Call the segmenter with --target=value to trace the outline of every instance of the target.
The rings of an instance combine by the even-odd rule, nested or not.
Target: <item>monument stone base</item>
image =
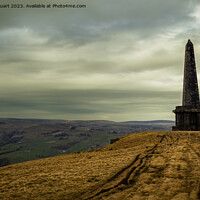
[[[173,126],[172,129],[174,131],[200,131],[200,107],[182,106],[177,106],[175,110],[173,110],[176,116],[176,126]]]

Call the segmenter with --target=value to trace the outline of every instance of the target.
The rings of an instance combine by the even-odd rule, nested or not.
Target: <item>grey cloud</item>
[[[139,105],[140,109],[144,107],[154,108],[159,105],[161,106],[166,103],[171,104],[177,103],[180,95],[175,92],[166,92],[144,91],[145,92],[137,91],[111,90],[60,90],[62,91],[54,90],[50,91],[34,92],[23,92],[15,94],[15,98],[11,99],[9,95],[2,95],[0,99],[0,106],[2,111],[11,111],[12,109],[17,110],[22,112],[26,110],[26,109],[46,111],[51,112],[60,113],[67,116],[70,113],[74,114],[93,113],[106,113],[104,112],[112,113],[125,112],[131,109],[129,108],[136,109]],[[148,99],[148,105],[145,99]]]
[[[26,27],[37,31],[44,36],[48,35],[49,39],[48,42],[56,42],[59,40],[63,41],[63,44],[67,43],[80,44],[85,44],[91,41],[98,41],[101,37],[105,40],[109,38],[118,31],[125,32],[129,31],[141,37],[146,37],[150,34],[157,33],[154,31],[163,31],[170,26],[175,27],[182,23],[186,23],[194,19],[189,15],[197,4],[192,5],[189,1],[184,0],[168,1],[162,2],[158,0],[152,0],[147,2],[143,0],[137,0],[133,1],[129,0],[123,1],[116,0],[106,1],[100,1],[96,0],[94,1],[81,1],[81,3],[86,2],[88,8],[80,10],[57,10],[53,9],[49,11],[40,9],[33,9],[21,11],[22,10],[3,10],[0,14],[1,19],[6,18],[2,24],[2,28],[17,27],[21,28]],[[27,1],[23,1],[22,2],[27,3]],[[80,1],[77,1],[80,5]]]
[[[172,119],[171,109],[180,104],[181,92],[178,85],[174,88],[168,83],[175,81],[182,75],[184,46],[186,38],[191,35],[198,44],[198,28],[191,33],[190,25],[196,24],[196,19],[191,14],[199,3],[194,0],[178,0],[168,1],[152,0],[148,1],[142,0],[127,0],[123,1],[117,0],[97,0],[85,1],[70,1],[88,5],[86,9],[49,10],[45,9],[1,10],[0,15],[0,90],[0,108],[2,117],[32,117],[76,119],[101,119],[105,117],[110,120],[149,119],[153,117],[165,119]],[[158,44],[164,40],[167,40],[163,44],[166,48]],[[13,1],[6,0],[6,4]],[[18,2],[28,3],[25,0]],[[164,83],[161,86],[155,84]]]

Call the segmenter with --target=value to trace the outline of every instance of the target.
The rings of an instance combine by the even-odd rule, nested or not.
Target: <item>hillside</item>
[[[110,140],[133,132],[150,131],[158,131],[171,130],[171,128],[174,123],[170,121],[160,122],[161,121],[153,122],[137,122],[123,123],[117,122],[96,120],[88,121],[83,121],[77,120],[73,121],[61,120],[52,120],[30,119],[4,119],[0,118],[0,166],[4,166],[10,164],[50,157],[64,154],[74,152],[84,151],[102,147],[109,144]]]
[[[189,199],[194,200],[200,199],[200,185],[199,181],[200,173],[200,132],[178,132],[166,131],[164,132],[154,132],[134,133],[123,137],[114,143],[102,148],[90,151],[69,154],[11,165],[0,168],[0,199],[67,199],[71,200],[78,199],[85,199],[126,200],[130,199],[137,200],[185,200]]]

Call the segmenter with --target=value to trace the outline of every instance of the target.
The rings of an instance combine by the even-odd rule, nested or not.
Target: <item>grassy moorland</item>
[[[200,138],[200,132],[182,132],[165,131],[161,132],[153,132],[135,133],[124,136],[118,141],[103,148],[77,153],[72,153],[55,157],[26,162],[3,167],[0,168],[0,199],[66,199],[70,200],[79,199],[85,200],[92,199],[119,200],[126,200],[130,199],[135,200],[188,200],[186,199],[196,200],[200,198],[200,185],[199,181],[200,173],[200,148],[199,144]]]
[[[157,122],[131,122],[123,123],[108,121],[76,121],[54,120],[18,119],[0,119],[0,166],[32,160],[65,154],[67,153],[83,151],[99,148],[107,145],[110,143],[110,139],[116,138],[133,132],[163,130],[170,130],[173,123],[156,121]]]

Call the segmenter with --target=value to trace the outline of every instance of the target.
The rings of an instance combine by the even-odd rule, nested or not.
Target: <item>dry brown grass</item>
[[[199,144],[200,140],[200,132],[147,132],[143,133],[134,133],[123,137],[118,141],[103,148],[91,151],[70,154],[28,162],[12,165],[0,168],[0,199],[96,199],[132,199],[136,200],[151,199],[171,199],[175,200],[194,199],[199,199],[199,188],[200,164],[199,160],[200,152]]]

